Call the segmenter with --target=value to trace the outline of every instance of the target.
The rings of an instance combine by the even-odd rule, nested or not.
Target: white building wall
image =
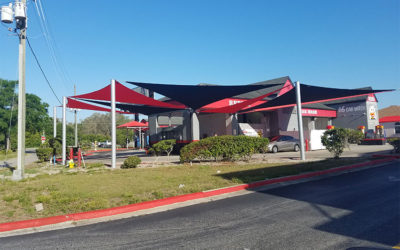
[[[400,133],[395,134],[395,122],[389,122],[387,123],[382,123],[382,124],[384,127],[384,134],[387,138],[392,137],[400,137]]]

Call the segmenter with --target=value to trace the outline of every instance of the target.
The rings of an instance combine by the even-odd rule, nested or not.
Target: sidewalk
[[[25,166],[28,165],[29,165],[38,161],[38,159],[36,155],[36,151],[35,148],[27,148],[25,151]],[[8,165],[11,167],[17,167],[17,158],[12,158],[8,159],[3,161],[3,160],[0,161],[0,165]]]
[[[159,165],[164,165],[179,164],[179,155],[161,156],[147,156],[144,150],[122,150],[117,152],[117,166],[119,167],[127,157],[134,155],[140,157],[143,162],[139,165],[142,167],[149,167]],[[369,158],[376,154],[391,154],[393,148],[390,144],[382,145],[358,145],[352,144],[350,148],[346,148],[340,158],[349,157],[356,157]],[[275,154],[271,153],[253,155],[251,162],[265,162],[269,163],[290,162],[296,162],[300,161],[300,152],[279,152]],[[315,151],[310,151],[306,152],[306,161],[315,161],[327,159],[333,157],[331,153],[326,150],[319,150]],[[85,158],[86,162],[102,162],[105,164],[110,164],[111,158],[111,152],[98,152]]]

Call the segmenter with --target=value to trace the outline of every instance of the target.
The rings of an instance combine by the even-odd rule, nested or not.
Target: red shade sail
[[[67,107],[69,108],[82,109],[87,110],[102,111],[107,112],[111,112],[111,109],[101,107],[93,105],[79,101],[69,98],[67,98]],[[129,112],[115,111],[118,113],[127,114],[132,114]]]
[[[255,98],[243,101],[243,102],[232,105],[219,108],[201,110],[202,113],[228,113],[233,114],[245,108],[251,108],[251,105],[271,95],[281,91],[283,89],[289,88],[293,86],[291,86],[287,85],[287,86],[265,94]]]
[[[137,92],[126,87],[120,83],[116,81],[116,86],[115,84],[116,92],[116,101],[118,102],[134,104],[138,104],[152,106],[170,108],[175,108],[180,109],[186,107],[183,105],[176,105],[163,102],[154,99],[141,94]],[[111,101],[111,84],[101,89],[90,93],[80,95],[72,96],[72,98],[77,98],[97,100]]]

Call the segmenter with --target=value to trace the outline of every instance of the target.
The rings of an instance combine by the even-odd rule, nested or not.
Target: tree
[[[328,151],[334,154],[334,159],[338,159],[341,154],[343,153],[344,149],[347,144],[347,137],[348,133],[347,133],[346,129],[340,128],[336,128],[325,131],[321,139],[322,144],[326,147]]]
[[[109,113],[102,114],[98,113],[95,113],[85,119],[79,124],[78,129],[80,141],[87,143],[88,141],[92,142],[97,141],[103,141],[111,139],[111,114]],[[130,130],[126,131],[125,129],[117,129],[117,144],[124,146],[126,145],[126,139],[128,135],[128,139],[133,137],[133,132]],[[116,120],[117,126],[126,123],[131,120],[125,116],[121,114],[116,114]]]
[[[0,80],[0,148],[5,148],[7,145],[7,139],[10,130],[11,138],[10,137],[11,144],[11,148],[14,149],[18,146],[16,144],[17,130],[17,119],[18,109],[17,111],[18,101],[17,95],[15,92],[15,88],[17,84],[17,81],[12,81],[1,79]],[[47,111],[49,105],[41,100],[41,98],[33,94],[28,93],[26,96],[26,136],[27,146],[35,147],[40,146],[40,135],[44,132],[47,134],[51,134],[52,130],[52,123]]]
[[[17,81],[13,81],[5,80],[0,78],[0,94],[1,92],[0,99],[0,147],[7,147],[7,140],[9,136],[9,130],[13,128],[16,124],[17,120],[17,100],[15,92],[15,88],[17,84]],[[11,121],[11,127],[9,126]]]

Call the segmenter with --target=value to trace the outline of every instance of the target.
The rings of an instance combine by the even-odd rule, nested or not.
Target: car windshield
[[[270,141],[273,142],[271,141],[276,141],[281,137],[279,136],[276,136],[272,137]]]

